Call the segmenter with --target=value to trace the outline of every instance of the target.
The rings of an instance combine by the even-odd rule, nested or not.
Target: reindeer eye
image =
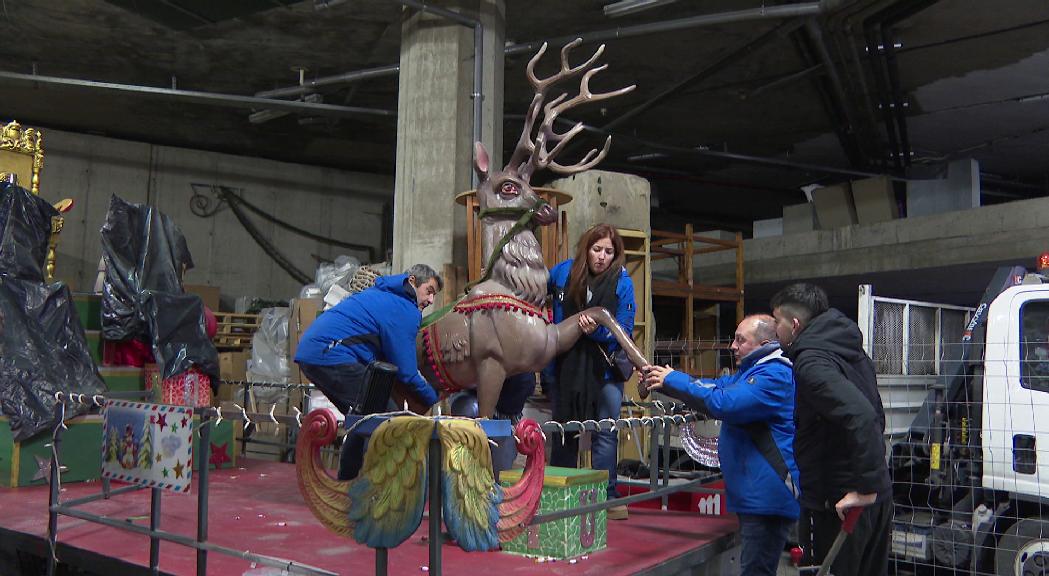
[[[515,195],[519,194],[519,190],[517,185],[513,182],[507,181],[502,184],[500,188],[500,192],[505,195]]]

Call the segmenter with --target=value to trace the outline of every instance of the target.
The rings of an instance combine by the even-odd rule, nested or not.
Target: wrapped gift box
[[[0,486],[9,488],[45,484],[49,481],[46,467],[51,458],[50,433],[44,433],[22,442],[14,442],[7,417],[0,417]],[[60,448],[61,464],[67,468],[62,473],[62,483],[89,481],[100,478],[103,421],[100,415],[88,415],[66,420],[67,430],[63,432]],[[234,427],[240,423],[222,419],[217,426],[213,424],[210,436],[211,452],[209,460],[213,468],[230,468],[236,465],[236,448],[234,440]],[[194,455],[200,454],[199,434],[194,434]],[[199,469],[197,456],[194,457],[194,469]]]
[[[195,368],[171,378],[161,380],[161,375],[158,364],[148,364],[144,367],[145,373],[145,389],[153,392],[152,401],[159,403],[183,406],[191,406],[198,407],[211,405],[211,395],[210,377],[200,372]]]
[[[551,557],[557,559],[568,559],[604,549],[607,545],[606,510],[580,516],[574,516],[529,527],[523,534],[502,546],[502,551],[533,557]],[[542,514],[574,508],[606,500],[607,472],[603,470],[564,468],[547,466],[545,472],[544,484],[538,513]],[[509,470],[500,473],[500,482],[506,487],[520,479],[523,470]]]

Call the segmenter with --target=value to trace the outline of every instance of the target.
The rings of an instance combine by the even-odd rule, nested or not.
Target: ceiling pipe
[[[385,66],[351,72],[319,78],[291,87],[262,91],[254,95],[259,98],[272,98],[297,97],[324,86],[357,82],[373,78],[395,75],[399,73],[399,64]]]
[[[86,80],[6,72],[0,71],[0,79],[31,84],[41,84],[149,95],[203,104],[245,109],[267,108],[322,116],[341,117],[356,117],[361,115],[387,117],[396,117],[396,112],[392,110],[360,107],[341,106],[319,103],[265,99],[249,96],[204,92],[100,82]]]
[[[812,17],[805,20],[805,30],[815,48],[818,58],[822,63],[833,92],[837,105],[840,110],[845,123],[843,137],[846,153],[852,161],[854,166],[865,164],[862,146],[857,142],[854,118],[840,76],[827,48],[826,43],[819,25]],[[854,151],[848,149],[853,147]]]
[[[699,148],[676,146],[659,143],[621,133],[613,133],[594,126],[583,124],[583,131],[604,136],[612,136],[616,139],[655,150],[666,152],[672,155],[690,155],[715,158],[726,160],[827,174],[867,178],[874,177],[888,176],[892,181],[907,182],[907,178],[887,174],[816,164],[797,162],[778,158],[764,157]],[[575,120],[559,117],[556,122],[573,126],[577,124]],[[525,115],[513,114],[504,115],[505,119],[523,120]]]
[[[837,0],[820,0],[822,1],[751,9],[656,22],[641,25],[608,29],[549,39],[506,45],[505,55],[533,53],[545,42],[554,45],[563,45],[580,37],[584,42],[597,42],[713,25],[745,21],[776,19],[816,15],[837,5]],[[386,66],[319,78],[303,85],[259,92],[257,97],[293,97],[309,92],[315,87],[352,82],[399,73],[396,65]],[[427,10],[441,15],[435,7],[429,6]],[[396,0],[408,6],[412,0]]]
[[[537,41],[509,45],[506,49],[506,54],[511,55],[536,51],[545,42],[554,45],[562,45],[581,37],[584,42],[601,42],[657,33],[669,32],[706,26],[746,21],[770,20],[819,15],[824,10],[824,6],[831,7],[838,3],[824,0],[820,2],[811,2],[772,6],[704,15],[589,32]]]
[[[903,4],[902,8],[893,7],[892,13],[885,20],[880,23],[880,29],[882,44],[884,48],[883,56],[885,60],[892,97],[896,106],[895,117],[897,124],[897,130],[900,137],[902,161],[905,167],[911,167],[911,149],[907,124],[907,116],[903,107],[903,93],[899,76],[899,69],[894,42],[893,27],[898,23],[911,17],[938,2],[940,0],[913,0]]]
[[[714,63],[668,87],[610,121],[601,126],[601,130],[610,130],[621,125],[660,103],[674,94],[721,71],[742,58],[746,57],[772,39],[788,34],[801,25],[799,21],[787,21],[753,39],[733,50]]]
[[[619,17],[637,13],[666,5],[678,1],[676,0],[619,0],[619,1],[603,6],[603,14],[608,17]]]

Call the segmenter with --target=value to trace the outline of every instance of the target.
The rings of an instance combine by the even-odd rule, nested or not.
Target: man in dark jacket
[[[793,284],[778,292],[771,300],[778,338],[793,363],[796,389],[794,454],[800,474],[802,516],[798,534],[810,562],[821,563],[840,528],[841,521],[850,508],[865,507],[854,531],[846,540],[830,571],[839,576],[884,576],[887,572],[892,514],[891,480],[886,462],[883,436],[885,421],[873,364],[862,348],[862,336],[857,325],[837,310],[829,307],[827,296],[821,288],[810,284]]]
[[[431,267],[418,263],[401,275],[384,276],[377,279],[374,286],[347,298],[331,309],[324,312],[312,323],[302,337],[294,359],[300,366],[304,375],[343,413],[359,412],[359,404],[364,401],[364,376],[368,364],[377,360],[387,361],[397,366],[397,377],[417,399],[432,407],[438,400],[437,393],[418,370],[415,342],[422,318],[421,311],[434,302],[434,297],[443,287],[443,280]],[[345,441],[340,460],[339,480],[355,478],[363,461],[364,440],[359,436],[353,436]]]

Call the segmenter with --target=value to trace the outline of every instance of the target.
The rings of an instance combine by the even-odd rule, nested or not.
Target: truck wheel
[[[1000,539],[995,556],[995,573],[999,576],[1049,576],[1049,522],[1036,518],[1027,518],[1019,521],[1009,528]]]

